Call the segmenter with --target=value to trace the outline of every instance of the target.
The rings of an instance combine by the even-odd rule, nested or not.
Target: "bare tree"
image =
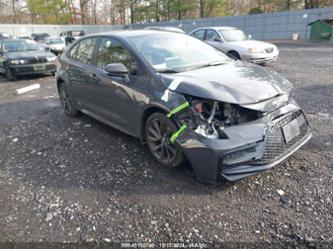
[[[87,24],[87,19],[86,21],[87,13],[87,5],[89,0],[80,0],[80,8],[81,20],[81,24]]]

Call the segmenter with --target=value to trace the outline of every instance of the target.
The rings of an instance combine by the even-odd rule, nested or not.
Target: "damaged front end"
[[[179,144],[192,167],[199,181],[204,182],[217,182],[223,177],[231,181],[237,180],[263,170],[273,167],[298,149],[311,138],[309,123],[299,106],[285,94],[281,94],[273,98],[255,104],[241,105],[233,104],[186,95],[184,103],[178,106],[169,113],[168,117],[174,119],[180,127],[178,131],[174,133],[170,140]]]

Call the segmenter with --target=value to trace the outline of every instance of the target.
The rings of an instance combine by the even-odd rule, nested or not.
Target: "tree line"
[[[188,19],[212,17],[220,17],[228,15],[239,15],[302,9],[307,9],[333,6],[333,0],[0,0],[0,23],[21,23],[44,24],[127,24]]]

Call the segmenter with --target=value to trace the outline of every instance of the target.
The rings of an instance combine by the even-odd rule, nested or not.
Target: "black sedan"
[[[311,138],[311,131],[307,120],[302,110],[289,95],[291,85],[288,80],[274,72],[256,65],[233,60],[214,48],[195,38],[182,34],[160,31],[121,31],[85,37],[73,44],[69,50],[59,58],[60,65],[56,78],[61,103],[67,115],[74,116],[81,112],[129,134],[140,138],[142,142],[147,144],[152,155],[161,164],[168,167],[177,167],[185,160],[189,161],[198,180],[205,182],[216,182],[223,178],[233,181],[273,167],[296,151]]]
[[[38,44],[33,41],[29,40],[13,39],[9,39],[0,41],[0,73],[5,74],[8,80],[15,80],[17,76],[22,75],[40,74],[49,73],[54,74],[56,70],[56,56],[50,52],[46,51]]]

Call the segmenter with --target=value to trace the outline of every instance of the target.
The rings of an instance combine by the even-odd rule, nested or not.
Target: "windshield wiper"
[[[215,61],[217,62],[212,62],[204,64],[199,65],[194,67],[188,68],[184,71],[189,71],[201,68],[207,67],[220,65],[225,63],[227,62],[221,61]]]
[[[155,70],[156,72],[161,73],[177,73],[181,72],[173,69],[162,69],[160,70]]]

